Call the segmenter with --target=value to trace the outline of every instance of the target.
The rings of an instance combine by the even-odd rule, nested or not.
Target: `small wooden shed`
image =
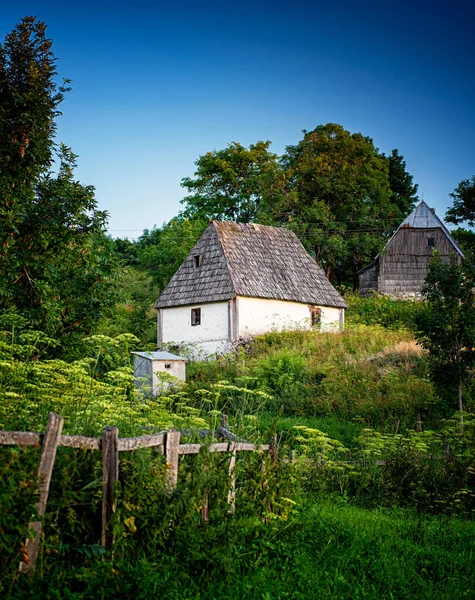
[[[436,249],[442,259],[448,261],[454,255],[459,262],[463,255],[461,249],[444,224],[424,201],[421,201],[412,213],[404,220],[390,239],[381,254],[376,257],[375,261],[364,268],[359,273],[360,296],[368,296],[374,291],[396,297],[418,297],[429,269],[429,264]]]
[[[159,373],[167,373],[182,381],[186,381],[186,372],[185,359],[181,357],[166,351],[155,351],[151,352],[132,352],[134,363],[134,376],[136,385],[139,389],[148,390],[151,388],[153,397],[159,395],[163,388],[168,386],[164,382],[160,380]]]

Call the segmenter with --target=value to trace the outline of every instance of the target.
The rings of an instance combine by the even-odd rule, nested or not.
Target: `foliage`
[[[137,268],[128,266],[123,269],[119,281],[123,291],[121,301],[117,303],[113,313],[102,320],[96,329],[96,333],[114,337],[121,334],[130,333],[139,339],[141,343],[140,350],[155,350],[156,346],[157,330],[156,312],[153,307],[155,301],[159,295],[159,288],[154,285],[151,278]]]
[[[406,215],[412,211],[415,203],[418,199],[417,193],[418,185],[413,183],[413,176],[406,171],[406,163],[403,156],[399,154],[397,149],[393,149],[390,156],[386,157],[389,169],[389,184],[392,195],[392,203],[398,207],[402,215]]]
[[[405,328],[413,331],[416,327],[416,320],[418,315],[423,309],[423,305],[419,302],[415,300],[405,300],[393,298],[388,296],[375,294],[368,298],[362,298],[357,294],[345,294],[345,300],[349,308],[347,315],[347,324],[379,325],[388,329],[399,330]]]
[[[187,177],[182,180],[182,186],[192,193],[181,202],[185,204],[185,214],[193,218],[228,220],[246,223],[255,221],[261,204],[264,187],[268,179],[272,177],[274,171],[278,169],[277,156],[269,151],[270,142],[259,141],[246,148],[237,142],[232,142],[223,150],[209,152],[201,156],[195,163],[197,167],[194,179]]]
[[[297,145],[288,146],[282,160],[282,175],[269,191],[262,215],[269,214],[275,223],[284,224],[294,230],[306,247],[314,252],[317,260],[324,268],[331,281],[341,282],[351,280],[354,286],[358,285],[358,272],[383,246],[385,237],[405,215],[411,205],[412,199],[405,196],[405,173],[402,157],[393,154],[389,159],[379,153],[370,138],[358,133],[353,134],[336,124],[329,123],[317,127],[311,132],[304,131],[304,137]],[[395,190],[390,188],[390,170]],[[398,188],[395,181],[402,182]]]
[[[363,485],[355,491],[358,501],[366,504],[394,506],[412,506],[421,511],[431,513],[461,514],[472,517],[475,510],[474,427],[475,423],[473,415],[467,415],[465,432],[461,434],[457,419],[447,420],[445,426],[438,433],[430,430],[418,432],[409,431],[407,435],[395,434],[385,435],[370,429],[364,429],[359,439],[365,461]],[[383,460],[383,464],[377,467],[377,461]]]
[[[471,230],[467,230],[461,227],[459,227],[451,231],[451,233],[454,238],[459,244],[463,252],[467,255],[475,255],[475,233]]]
[[[34,505],[37,500],[37,484],[34,465],[34,454],[29,448],[9,447],[0,449],[1,454],[0,485],[0,554],[2,558],[0,562],[0,593],[5,594],[3,583],[7,581],[8,575],[18,569],[18,564],[22,556],[23,544],[29,535],[28,522],[37,513]]]
[[[175,527],[175,544],[167,551],[153,552],[153,546],[145,559],[134,561],[129,558],[112,559],[93,555],[94,546],[87,546],[82,550],[92,555],[85,565],[78,561],[69,568],[48,569],[47,577],[33,582],[23,581],[10,598],[58,599],[79,600],[93,597],[144,600],[152,597],[201,599],[225,598],[230,600],[262,598],[291,598],[303,600],[312,596],[324,599],[343,598],[366,598],[373,600],[389,597],[445,600],[472,598],[474,524],[452,518],[418,515],[408,510],[365,510],[342,502],[321,499],[303,503],[289,518],[267,526],[254,520],[238,521],[232,526],[216,523],[206,527],[199,526]],[[204,559],[208,552],[210,560],[208,565]],[[84,559],[84,554],[77,553],[78,558]]]
[[[104,235],[106,213],[98,210],[92,186],[84,186],[74,179],[75,155],[63,145],[57,149],[54,139],[59,106],[68,88],[56,84],[55,59],[51,50],[52,42],[46,38],[45,25],[33,17],[24,17],[0,48],[0,192],[2,199],[0,210],[0,244],[2,248],[2,260],[0,264],[0,308],[18,308],[40,329],[52,336],[61,336],[61,345],[73,345],[82,334],[90,332],[105,311],[114,305],[117,297],[115,278],[117,268],[110,242]],[[60,163],[58,172],[55,176],[51,170],[55,157]]]
[[[207,225],[206,221],[200,218],[192,219],[180,215],[170,220],[160,228],[155,227],[151,230],[145,230],[137,242],[137,251],[139,267],[151,277],[154,284],[160,291],[164,288],[182,263],[203,232]]]
[[[448,265],[436,254],[431,263],[429,271],[422,289],[422,293],[427,301],[426,308],[419,316],[416,336],[422,346],[428,350],[431,363],[431,372],[433,380],[446,385],[456,387],[458,391],[459,410],[463,411],[462,396],[462,384],[470,378],[472,369],[475,365],[475,300],[473,291],[475,284],[475,271],[472,263],[464,259],[459,265],[454,257]]]
[[[475,227],[475,175],[468,179],[462,180],[454,191],[454,192],[449,195],[453,198],[453,206],[448,209],[445,218],[447,222],[457,224],[467,222],[470,227]]]
[[[281,394],[285,394],[306,380],[306,361],[303,357],[286,349],[281,349],[275,353],[263,358],[257,370],[256,375],[261,384],[275,392]]]

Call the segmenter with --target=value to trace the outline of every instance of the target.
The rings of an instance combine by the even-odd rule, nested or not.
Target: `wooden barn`
[[[429,268],[430,261],[435,249],[443,259],[448,260],[454,254],[459,261],[463,254],[459,246],[443,223],[425,202],[421,201],[415,209],[402,223],[390,239],[381,254],[377,256],[375,261],[359,272],[360,296],[368,296],[374,291],[396,297],[417,297],[420,292]]]
[[[238,342],[271,330],[316,327],[326,330],[340,330],[344,323],[344,311],[347,305],[325,276],[324,272],[306,251],[294,233],[286,229],[260,225],[212,221],[164,290],[154,306],[158,311],[158,347],[166,343],[191,346],[195,355],[200,352],[205,355],[229,351]]]

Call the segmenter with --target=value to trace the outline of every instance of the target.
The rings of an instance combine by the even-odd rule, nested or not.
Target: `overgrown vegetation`
[[[171,598],[234,598],[270,594],[279,597],[307,597],[309,589],[319,589],[322,597],[347,594],[351,588],[366,598],[397,591],[404,597],[417,579],[421,597],[468,597],[475,502],[475,418],[468,400],[463,429],[428,377],[428,356],[415,344],[411,332],[358,323],[341,334],[310,331],[271,333],[256,339],[235,356],[188,365],[189,383],[156,401],[140,396],[135,389],[128,355],[136,340],[131,335],[93,336],[84,341],[82,358],[69,363],[43,357],[46,346],[55,342],[34,331],[17,315],[4,315],[2,325],[0,386],[1,428],[42,430],[49,410],[60,412],[65,418],[65,432],[98,435],[105,424],[117,424],[122,435],[138,435],[165,428],[214,428],[222,411],[229,413],[231,429],[246,439],[266,441],[276,429],[281,460],[278,470],[269,459],[256,454],[238,457],[236,511],[232,514],[227,503],[229,455],[201,455],[181,459],[179,485],[171,499],[166,491],[164,457],[147,450],[121,454],[119,500],[112,522],[115,539],[113,557],[98,544],[101,492],[100,453],[60,448],[45,522],[43,551],[32,583],[19,576],[17,568],[35,496],[34,472],[39,450],[0,448],[2,553],[5,558],[0,577],[4,597],[55,598],[61,589],[62,597],[147,597],[156,592]],[[202,523],[199,512],[206,492],[209,496],[210,522]],[[462,535],[465,545],[456,558],[445,549]],[[361,577],[367,558],[373,565],[372,577]],[[436,537],[436,527],[444,528],[444,538]],[[398,565],[388,576],[388,564]]]
[[[261,220],[292,227],[342,289],[355,283],[358,268],[378,249],[414,203],[417,190],[400,153],[380,154],[371,139],[333,124],[318,126],[280,158],[269,151],[269,142],[244,147],[237,143],[199,158],[194,180],[185,177],[185,212],[161,227],[145,231],[137,242],[108,239],[104,232],[106,214],[98,210],[93,189],[74,180],[75,155],[55,141],[57,110],[68,87],[56,84],[55,59],[42,22],[27,16],[0,46],[0,243],[3,253],[0,268],[0,429],[43,431],[51,410],[64,417],[64,433],[97,436],[106,425],[118,426],[121,436],[137,436],[171,428],[186,430],[185,440],[196,442],[198,429],[215,430],[223,412],[229,416],[229,427],[239,438],[264,443],[276,433],[279,460],[264,452],[243,453],[237,458],[235,508],[228,504],[230,453],[202,453],[180,458],[178,487],[170,494],[164,457],[149,449],[122,453],[116,502],[110,525],[115,540],[110,551],[99,545],[103,470],[99,451],[58,449],[35,576],[31,579],[18,573],[18,562],[28,560],[24,544],[30,522],[36,518],[38,448],[0,446],[0,596],[7,599],[168,598],[472,598],[473,594],[475,535],[475,390],[473,374],[473,267],[434,263],[425,288],[426,303],[347,295],[349,310],[344,334],[310,331],[272,332],[243,344],[236,353],[209,361],[188,363],[188,383],[175,383],[157,398],[135,388],[130,350],[155,348],[154,301],[203,230],[209,217]],[[453,194],[452,222],[473,224],[473,178],[462,182]],[[458,230],[468,254],[473,244],[472,232]],[[210,511],[208,522],[200,517],[206,496]],[[52,171],[55,156],[61,162],[57,174]]]

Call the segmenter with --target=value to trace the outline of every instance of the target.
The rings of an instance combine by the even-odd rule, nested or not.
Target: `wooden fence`
[[[41,447],[41,454],[37,471],[39,498],[37,509],[40,518],[44,518],[55,459],[58,446],[80,449],[102,450],[103,475],[102,480],[103,492],[101,528],[101,544],[105,547],[110,547],[113,541],[107,526],[114,507],[114,488],[119,476],[119,452],[136,450],[142,448],[154,448],[165,455],[167,470],[167,486],[170,493],[176,487],[178,479],[178,464],[180,455],[198,454],[205,445],[195,443],[180,444],[181,431],[171,430],[156,434],[137,437],[119,438],[117,427],[107,427],[103,430],[101,438],[79,436],[62,435],[63,419],[58,414],[50,413],[45,433],[0,431],[0,445],[12,445]],[[205,446],[209,452],[230,452],[229,473],[231,477],[231,486],[228,496],[228,501],[234,509],[235,485],[234,471],[237,453],[241,451],[259,451],[270,452],[274,460],[277,460],[275,435],[268,444],[258,445],[241,441],[227,429],[227,417],[223,414],[221,424],[215,431],[200,431],[200,438],[210,434],[228,441],[215,443]],[[31,539],[26,540],[25,545],[26,560],[20,562],[20,571],[32,574],[36,564],[42,527],[42,521],[31,522],[29,527],[34,533]],[[205,498],[202,514],[204,521],[208,516],[208,506]],[[192,432],[188,430],[182,433],[188,435]]]

